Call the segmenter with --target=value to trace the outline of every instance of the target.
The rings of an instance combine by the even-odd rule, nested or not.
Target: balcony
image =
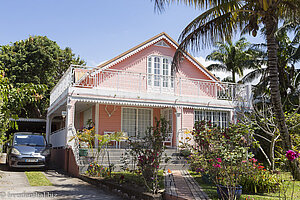
[[[250,86],[246,85],[229,83],[225,83],[217,81],[212,81],[197,79],[192,79],[183,77],[138,73],[119,70],[106,70],[95,68],[91,68],[79,66],[71,66],[51,92],[50,101],[51,106],[70,86],[75,87],[84,88],[110,90],[117,92],[147,93],[156,95],[159,94],[164,94],[183,97],[194,97],[211,98],[221,100],[250,102]]]

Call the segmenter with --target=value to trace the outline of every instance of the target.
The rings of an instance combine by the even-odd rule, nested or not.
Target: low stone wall
[[[71,148],[53,148],[52,150],[51,148],[50,168],[59,169],[61,169],[70,175],[77,177],[79,176],[79,168],[76,162],[74,154]]]
[[[80,179],[90,183],[99,187],[101,187],[101,189],[105,189],[110,191],[114,193],[117,193],[125,199],[129,199],[148,200],[163,200],[164,198],[163,194],[153,194],[145,192],[140,192],[133,188],[126,187],[125,185],[113,183],[104,179],[99,178],[95,178],[83,175],[80,175],[79,177]]]

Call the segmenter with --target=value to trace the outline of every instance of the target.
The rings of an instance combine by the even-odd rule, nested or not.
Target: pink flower
[[[221,163],[222,162],[221,158],[216,158],[217,162]]]
[[[243,159],[242,163],[246,163],[248,161],[244,160]]]
[[[288,150],[286,153],[286,156],[288,160],[292,161],[299,157],[300,155],[299,153],[292,150]]]
[[[248,160],[251,161],[255,163],[256,161],[257,163],[257,159],[253,158]]]
[[[219,164],[212,165],[216,168],[221,168],[221,165],[220,164]]]

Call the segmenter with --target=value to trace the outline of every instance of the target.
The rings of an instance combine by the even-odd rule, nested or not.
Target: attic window
[[[154,45],[159,46],[166,47],[170,48],[169,44],[168,46],[164,41],[160,41]]]

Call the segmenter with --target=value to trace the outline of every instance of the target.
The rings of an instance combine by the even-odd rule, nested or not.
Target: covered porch
[[[181,109],[172,106],[144,103],[131,103],[124,101],[115,102],[107,100],[95,100],[69,99],[67,101],[48,114],[47,120],[49,123],[47,126],[47,138],[54,148],[63,148],[69,145],[75,145],[70,140],[76,133],[76,132],[85,128],[90,128],[94,127],[96,134],[104,135],[122,131],[126,137],[129,137],[134,140],[138,140],[142,141],[148,128],[155,126],[157,120],[163,117],[169,122],[168,133],[164,144],[169,148],[174,148],[178,147],[179,142],[178,140],[181,129]],[[125,141],[118,142],[114,141],[112,148],[123,148],[128,147]],[[97,137],[95,137],[95,148],[98,144]]]

